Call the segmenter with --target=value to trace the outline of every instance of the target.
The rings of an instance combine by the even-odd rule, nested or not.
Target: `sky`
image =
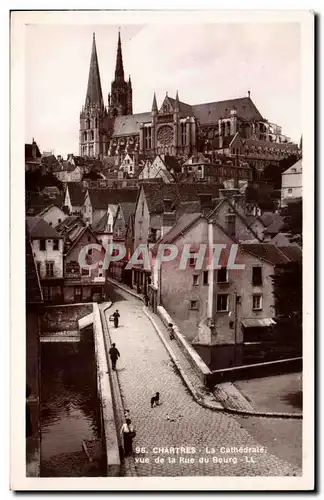
[[[108,95],[115,71],[118,29],[121,33],[125,78],[131,75],[133,90],[133,113],[150,111],[155,90],[159,107],[166,93],[173,98],[178,90],[180,100],[189,104],[217,101],[246,96],[250,90],[252,100],[264,117],[270,121],[282,126],[283,132],[298,143],[301,135],[301,42],[300,25],[296,23],[233,23],[203,24],[181,25],[176,24],[80,25],[31,25],[26,26],[25,51],[25,142],[30,143],[34,137],[41,151],[52,151],[65,157],[69,153],[79,154],[79,114],[84,103],[88,78],[93,31],[96,35],[96,42],[104,101],[108,106]]]

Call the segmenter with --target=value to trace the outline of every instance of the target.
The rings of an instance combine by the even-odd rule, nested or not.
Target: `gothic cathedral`
[[[95,36],[93,36],[89,75],[85,103],[81,111],[79,136],[80,156],[96,157],[101,159],[106,156],[121,157],[128,153],[154,157],[157,153],[187,158],[194,153],[213,151],[224,152],[230,149],[238,155],[243,143],[259,150],[263,150],[270,154],[285,154],[292,145],[287,137],[283,135],[280,127],[267,121],[261,114],[251,99],[249,91],[247,96],[229,100],[191,105],[180,101],[178,91],[174,100],[167,93],[159,109],[155,94],[150,112],[133,114],[132,91],[131,79],[125,82],[120,32],[118,38],[115,77],[111,85],[111,91],[108,95],[108,107],[105,107],[102,92]]]

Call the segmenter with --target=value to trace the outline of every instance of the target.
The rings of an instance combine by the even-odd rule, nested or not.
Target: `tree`
[[[282,208],[281,214],[284,220],[284,225],[282,229],[282,232],[287,234],[288,239],[293,243],[297,243],[298,245],[302,246],[302,207],[302,199],[296,200],[298,201],[290,202],[287,207]]]
[[[275,300],[275,306],[276,314],[275,319],[276,323],[273,329],[276,338],[280,344],[290,345],[301,353],[302,349],[302,264],[299,262],[289,262],[276,267],[274,275],[272,275],[273,293]]]

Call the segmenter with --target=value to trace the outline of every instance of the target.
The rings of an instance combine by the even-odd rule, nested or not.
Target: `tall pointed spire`
[[[178,111],[180,107],[179,98],[178,91],[176,92],[175,107]]]
[[[117,54],[116,63],[115,76],[115,80],[120,80],[124,81],[124,72],[122,54],[121,41],[120,34],[120,30],[118,33],[118,39]]]
[[[152,106],[152,113],[153,111],[155,112],[159,111],[158,110],[156,98],[156,95],[154,91],[154,94]]]
[[[93,38],[91,58],[90,65],[88,83],[85,106],[95,106],[104,107],[102,92],[100,76],[96,45],[95,37],[95,33],[93,33]]]

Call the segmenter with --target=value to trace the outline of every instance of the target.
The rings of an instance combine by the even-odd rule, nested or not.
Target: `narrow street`
[[[234,476],[256,476],[260,475],[275,476],[301,475],[301,470],[295,460],[289,461],[289,453],[285,454],[286,461],[273,454],[273,447],[269,449],[266,443],[259,440],[262,435],[250,422],[249,428],[253,429],[258,435],[258,440],[243,427],[246,419],[233,417],[223,412],[217,412],[204,408],[195,402],[178,374],[165,348],[148,317],[143,313],[143,302],[111,284],[109,291],[110,298],[113,302],[112,307],[106,311],[106,318],[112,340],[120,352],[121,356],[117,363],[118,374],[124,405],[129,410],[137,432],[134,442],[134,455],[135,465],[138,476],[193,476],[197,475]],[[223,448],[236,447],[258,447],[264,446],[264,453],[252,451],[238,453],[224,452]],[[121,316],[119,329],[115,329],[108,317],[118,308]],[[150,402],[151,398],[158,390],[160,394],[160,406],[151,409]],[[169,453],[171,447],[189,447],[174,454]]]

